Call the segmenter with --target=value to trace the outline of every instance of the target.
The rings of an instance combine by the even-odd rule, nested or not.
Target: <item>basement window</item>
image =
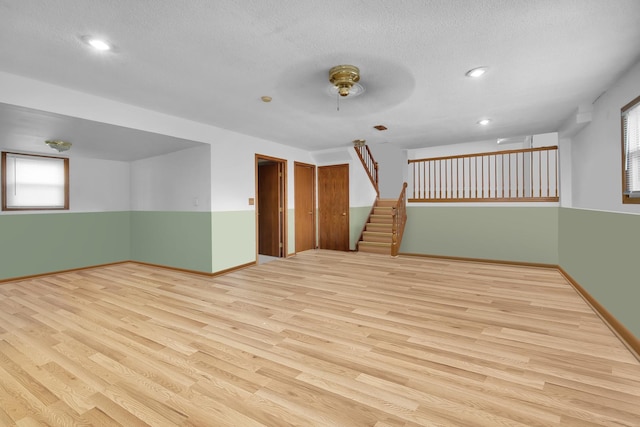
[[[623,204],[640,204],[640,95],[621,109],[622,133],[622,137],[623,171],[622,175],[623,189]]]
[[[30,210],[69,210],[69,159],[57,157],[2,152],[1,158],[2,184],[2,211]]]

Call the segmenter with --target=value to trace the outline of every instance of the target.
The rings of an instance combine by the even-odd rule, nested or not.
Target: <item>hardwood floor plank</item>
[[[136,426],[363,426],[386,427],[456,426],[640,426],[640,363],[556,270],[552,269],[422,258],[314,250],[213,278],[134,263],[119,264],[0,284],[0,426],[70,425]]]

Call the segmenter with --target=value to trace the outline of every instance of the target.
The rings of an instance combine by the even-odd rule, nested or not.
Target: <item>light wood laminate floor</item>
[[[129,263],[0,284],[0,425],[35,426],[103,425],[108,426],[378,426],[640,426],[640,364],[556,270],[418,258],[311,250],[292,257],[213,278]]]

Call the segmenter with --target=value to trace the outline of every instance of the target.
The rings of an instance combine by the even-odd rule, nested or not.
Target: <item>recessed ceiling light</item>
[[[478,67],[467,71],[465,75],[468,77],[475,78],[479,77],[486,73],[487,69],[487,67]]]
[[[484,119],[480,120],[476,123],[482,126],[484,126],[488,125],[491,121],[490,119]]]
[[[104,41],[99,39],[93,39],[93,38],[88,40],[88,43],[93,47],[98,50],[102,51],[106,51],[111,49],[110,45]]]
[[[108,51],[113,49],[113,46],[104,40],[96,37],[90,36],[81,36],[81,40],[93,48],[100,51]]]
[[[262,96],[261,99],[263,102],[267,103],[272,101],[272,97],[268,96]]]

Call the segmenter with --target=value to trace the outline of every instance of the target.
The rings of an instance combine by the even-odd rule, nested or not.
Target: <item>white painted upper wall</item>
[[[397,199],[401,192],[403,183],[407,180],[408,168],[407,159],[407,150],[399,148],[389,143],[384,144],[371,144],[369,148],[375,160],[378,164],[378,173],[380,196],[382,198],[390,198]]]
[[[203,146],[183,150],[172,153],[131,162],[131,210],[138,211],[209,211],[211,206],[211,190],[210,145],[201,145]]]
[[[377,196],[375,189],[370,180],[355,150],[351,147],[343,147],[341,148],[317,151],[312,153],[313,160],[317,167],[344,164],[349,164],[349,207],[372,207]]]
[[[266,140],[231,132],[227,132],[223,137],[215,140],[211,148],[211,210],[215,212],[255,210],[255,205],[249,205],[249,198],[256,198],[255,190],[256,184],[255,156],[257,154],[280,159],[287,160],[287,209],[294,209],[294,162],[315,164],[309,152]]]
[[[130,163],[117,161],[81,158],[71,158],[69,168],[70,178],[70,212],[77,212],[130,211]]]
[[[7,214],[32,214],[74,212],[97,212],[126,211],[130,210],[130,168],[128,162],[82,158],[71,158],[69,162],[69,197],[70,205],[68,211],[52,210],[4,211],[0,211],[0,215]],[[0,151],[12,151],[6,150],[0,145]]]
[[[573,137],[571,145],[572,165],[572,206],[576,208],[640,214],[640,205],[623,205],[622,200],[622,153],[620,109],[640,94],[640,61],[618,80],[594,103],[593,118],[590,124]]]
[[[541,147],[558,145],[558,136],[557,132],[551,132],[549,133],[532,135],[532,141],[531,145],[522,138],[518,138],[513,140],[521,140],[524,142],[509,143],[498,144],[496,139],[478,141],[447,145],[427,147],[418,149],[408,150],[408,159],[419,159],[437,157],[461,155],[467,154],[513,150],[534,147]]]

